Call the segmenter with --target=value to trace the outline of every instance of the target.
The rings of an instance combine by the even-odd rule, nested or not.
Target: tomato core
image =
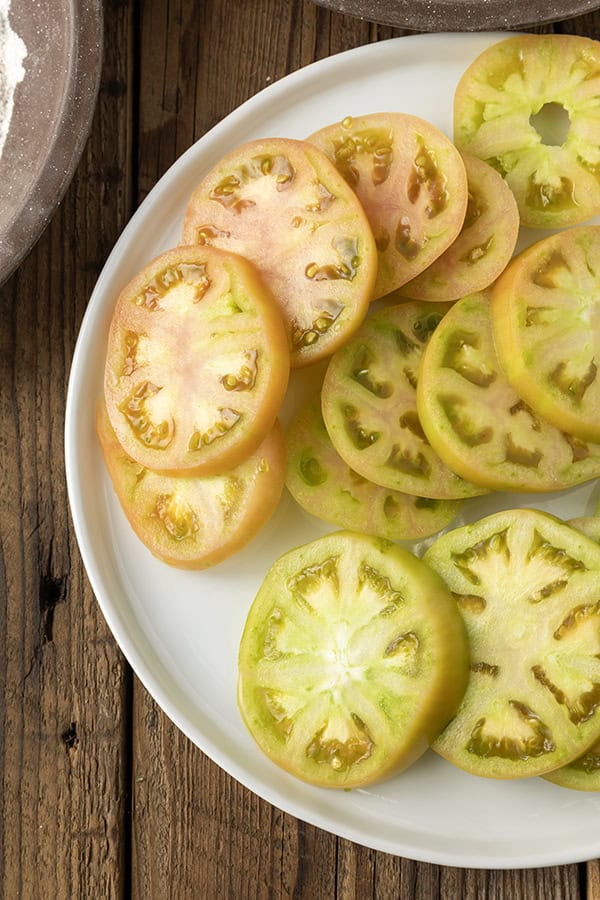
[[[565,107],[556,102],[547,102],[542,105],[538,112],[530,116],[529,123],[537,132],[540,136],[543,144],[550,146],[563,146],[568,136],[571,123],[569,114]]]

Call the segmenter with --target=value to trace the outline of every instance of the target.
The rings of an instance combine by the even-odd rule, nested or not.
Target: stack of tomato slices
[[[249,612],[239,657],[239,710],[258,744],[276,763],[314,784],[349,787],[369,783],[408,766],[430,746],[468,772],[498,778],[538,775],[572,788],[600,790],[600,519],[589,517],[567,524],[534,510],[513,509],[445,533],[420,560],[396,542],[426,539],[448,527],[466,502],[490,491],[533,493],[563,490],[600,477],[600,226],[584,223],[599,211],[600,120],[587,114],[600,95],[600,47],[584,38],[529,34],[494,44],[467,69],[456,91],[454,143],[423,119],[397,112],[351,115],[301,141],[273,137],[235,148],[202,178],[186,206],[181,244],[149,263],[115,299],[97,432],[119,501],[138,536],[153,554],[174,567],[203,568],[221,561],[249,541],[273,514],[284,486],[306,512],[345,530],[288,553],[274,565]],[[305,366],[326,362],[320,388],[297,410],[285,437],[278,422],[292,367],[297,384]],[[513,257],[521,224],[561,229]],[[558,140],[547,137],[538,117],[558,108],[567,116],[568,129]]]

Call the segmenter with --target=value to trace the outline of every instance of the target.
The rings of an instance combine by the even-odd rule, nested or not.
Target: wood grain
[[[64,409],[69,368],[78,330],[96,277],[129,217],[171,163],[193,142],[246,99],[289,72],[336,52],[403,33],[326,11],[306,0],[109,0],[105,4],[105,64],[94,127],[72,186],[48,230],[18,272],[0,291],[0,698],[0,898],[162,898],[355,900],[435,898],[478,900],[600,900],[600,863],[517,871],[486,871],[438,867],[372,851],[309,826],[263,802],[228,776],[180,733],[131,674],[105,624],[83,570],[68,511],[63,464]],[[600,38],[600,12],[555,26],[559,30]]]

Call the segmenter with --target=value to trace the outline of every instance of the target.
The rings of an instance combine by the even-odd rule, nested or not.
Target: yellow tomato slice
[[[104,387],[109,418],[121,445],[130,456],[145,467],[172,474],[216,474],[236,466],[258,447],[274,424],[286,390],[289,373],[289,357],[285,331],[280,313],[250,262],[213,248],[195,246],[172,249],[153,260],[123,289],[116,303],[109,335]]]
[[[203,569],[222,561],[245,545],[266,523],[275,509],[280,498],[284,481],[285,450],[282,430],[277,423],[254,453],[240,465],[226,474],[215,476],[164,476],[140,465],[125,452],[117,439],[103,404],[97,411],[96,426],[106,465],[119,501],[134,531],[153,555],[172,566],[190,569]]]
[[[376,248],[366,216],[355,195],[322,152],[306,142],[272,138],[246,144],[225,156],[203,179],[190,198],[184,222],[183,241],[189,244],[211,245],[236,252],[252,261],[257,267],[280,307],[287,327],[292,366],[304,366],[332,353],[361,323],[371,299],[377,264]]]
[[[499,359],[511,384],[534,411],[563,431],[567,431],[585,441],[600,442],[600,249],[600,226],[584,226],[555,234],[533,245],[514,259],[494,285],[491,306],[492,325]]]
[[[381,297],[414,278],[444,252],[459,234],[465,216],[468,194],[465,168],[459,153],[448,138],[432,124],[417,117],[398,113],[375,113],[354,118],[348,117],[313,134],[309,139],[325,152],[355,191],[366,212],[374,234],[379,255],[379,265],[374,297]]]
[[[340,531],[286,553],[270,569],[249,611],[239,649],[238,701],[241,714],[253,738],[272,761],[301,779],[323,787],[349,788],[369,784],[400,771],[420,757],[455,712],[462,697],[468,674],[468,649],[464,627],[456,606],[440,578],[420,560],[391,541]]]
[[[463,298],[453,305],[433,334],[423,354],[417,390],[417,407],[423,428],[432,446],[447,465],[466,479],[492,490],[535,492],[560,490],[598,477],[600,473],[600,446],[580,439],[556,428],[541,418],[515,391],[507,379],[497,357],[490,319],[489,292]]]

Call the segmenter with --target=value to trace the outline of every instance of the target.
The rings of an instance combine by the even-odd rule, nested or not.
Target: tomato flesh
[[[509,262],[516,244],[519,228],[519,213],[513,194],[499,174],[486,163],[466,154],[463,158],[468,180],[468,204],[464,222],[460,233],[448,249],[420,274],[399,289],[401,296],[417,300],[438,301],[453,301],[472,293],[483,290],[493,283]]]
[[[122,508],[136,534],[153,555],[172,566],[189,569],[203,569],[216,564],[243,547],[266,523],[274,511],[281,496],[284,480],[285,451],[282,431],[278,423],[257,450],[239,466],[225,474],[217,476],[167,476],[145,469],[124,451],[113,430],[104,405],[97,411],[96,428],[106,466]]]
[[[522,225],[541,228],[559,228],[581,222],[600,211],[600,121],[596,113],[600,95],[600,48],[597,41],[579,36],[553,34],[531,35],[508,38],[487,48],[465,71],[456,89],[454,105],[454,139],[457,147],[488,162],[505,177],[517,201]],[[544,135],[536,126],[539,115],[560,112],[567,123],[566,134]]]
[[[548,781],[565,788],[583,791],[600,791],[600,740],[595,743],[582,755],[570,763],[543,776]]]
[[[286,324],[292,367],[303,366],[329,355],[362,322],[371,299],[377,264],[376,248],[366,216],[352,191],[323,153],[307,142],[284,139],[267,139],[244,145],[228,154],[204,177],[191,196],[186,212],[183,231],[183,243],[218,247],[238,253],[254,262],[277,302]]]
[[[494,285],[491,306],[492,323],[499,359],[511,384],[532,409],[557,427],[585,441],[600,442],[600,271],[596,262],[600,256],[600,226],[585,226],[558,233],[535,244],[514,259]]]
[[[564,766],[551,772],[544,776],[545,779],[559,786],[580,791],[600,791],[600,740],[595,743],[581,756]],[[600,545],[600,519],[596,516],[587,516],[569,520],[567,524],[579,531]]]
[[[162,254],[149,264],[120,292],[111,323],[105,371],[104,392],[110,421],[124,450],[142,466],[171,474],[214,474],[234,467],[255,450],[273,426],[286,390],[289,372],[289,357],[285,330],[278,310],[250,263],[240,258],[208,247],[179,247]]]
[[[382,309],[368,318],[355,337],[336,353],[329,363],[322,388],[322,413],[332,443],[343,460],[364,478],[390,489],[434,499],[457,499],[485,493],[485,490],[466,481],[445,465],[423,432],[416,405],[416,388],[422,354],[432,333],[448,309],[447,305],[402,302]]]
[[[600,544],[600,517],[596,515],[597,516],[584,516],[574,518],[568,521],[569,525],[596,542]]]
[[[366,212],[374,234],[379,258],[374,297],[382,297],[413,278],[430,264],[451,244],[460,231],[465,215],[467,200],[467,183],[465,169],[460,155],[445,135],[430,123],[413,116],[397,113],[377,113],[353,118],[349,116],[315,133],[308,139],[326,153],[356,193]]]
[[[405,768],[423,753],[455,711],[464,691],[468,667],[468,650],[462,620],[442,582],[424,563],[393,543],[348,532],[334,533],[283,555],[270,569],[249,612],[239,650],[238,702],[242,716],[252,736],[271,760],[300,778],[319,786],[351,788],[374,782]]]
[[[501,512],[442,535],[428,550],[423,559],[443,577],[455,598],[469,634],[471,665],[469,685],[458,713],[433,746],[435,750],[455,764],[473,774],[498,778],[517,778],[547,773],[582,755],[600,736],[600,547],[559,520],[535,510],[520,509]]]
[[[286,474],[286,486],[298,504],[311,514],[341,527],[394,540],[415,540],[433,534],[448,525],[457,514],[462,504],[459,500],[447,501],[415,496],[384,488],[369,481],[350,468],[341,458],[333,446],[323,421],[319,394],[308,402],[297,414],[286,434],[287,459]]]
[[[493,490],[537,492],[560,490],[600,476],[600,446],[582,440],[547,423],[525,403],[510,385],[498,360],[491,327],[489,294],[480,293],[461,299],[450,309],[433,334],[423,354],[417,391],[417,407],[424,430],[432,446],[447,465],[464,478]]]

